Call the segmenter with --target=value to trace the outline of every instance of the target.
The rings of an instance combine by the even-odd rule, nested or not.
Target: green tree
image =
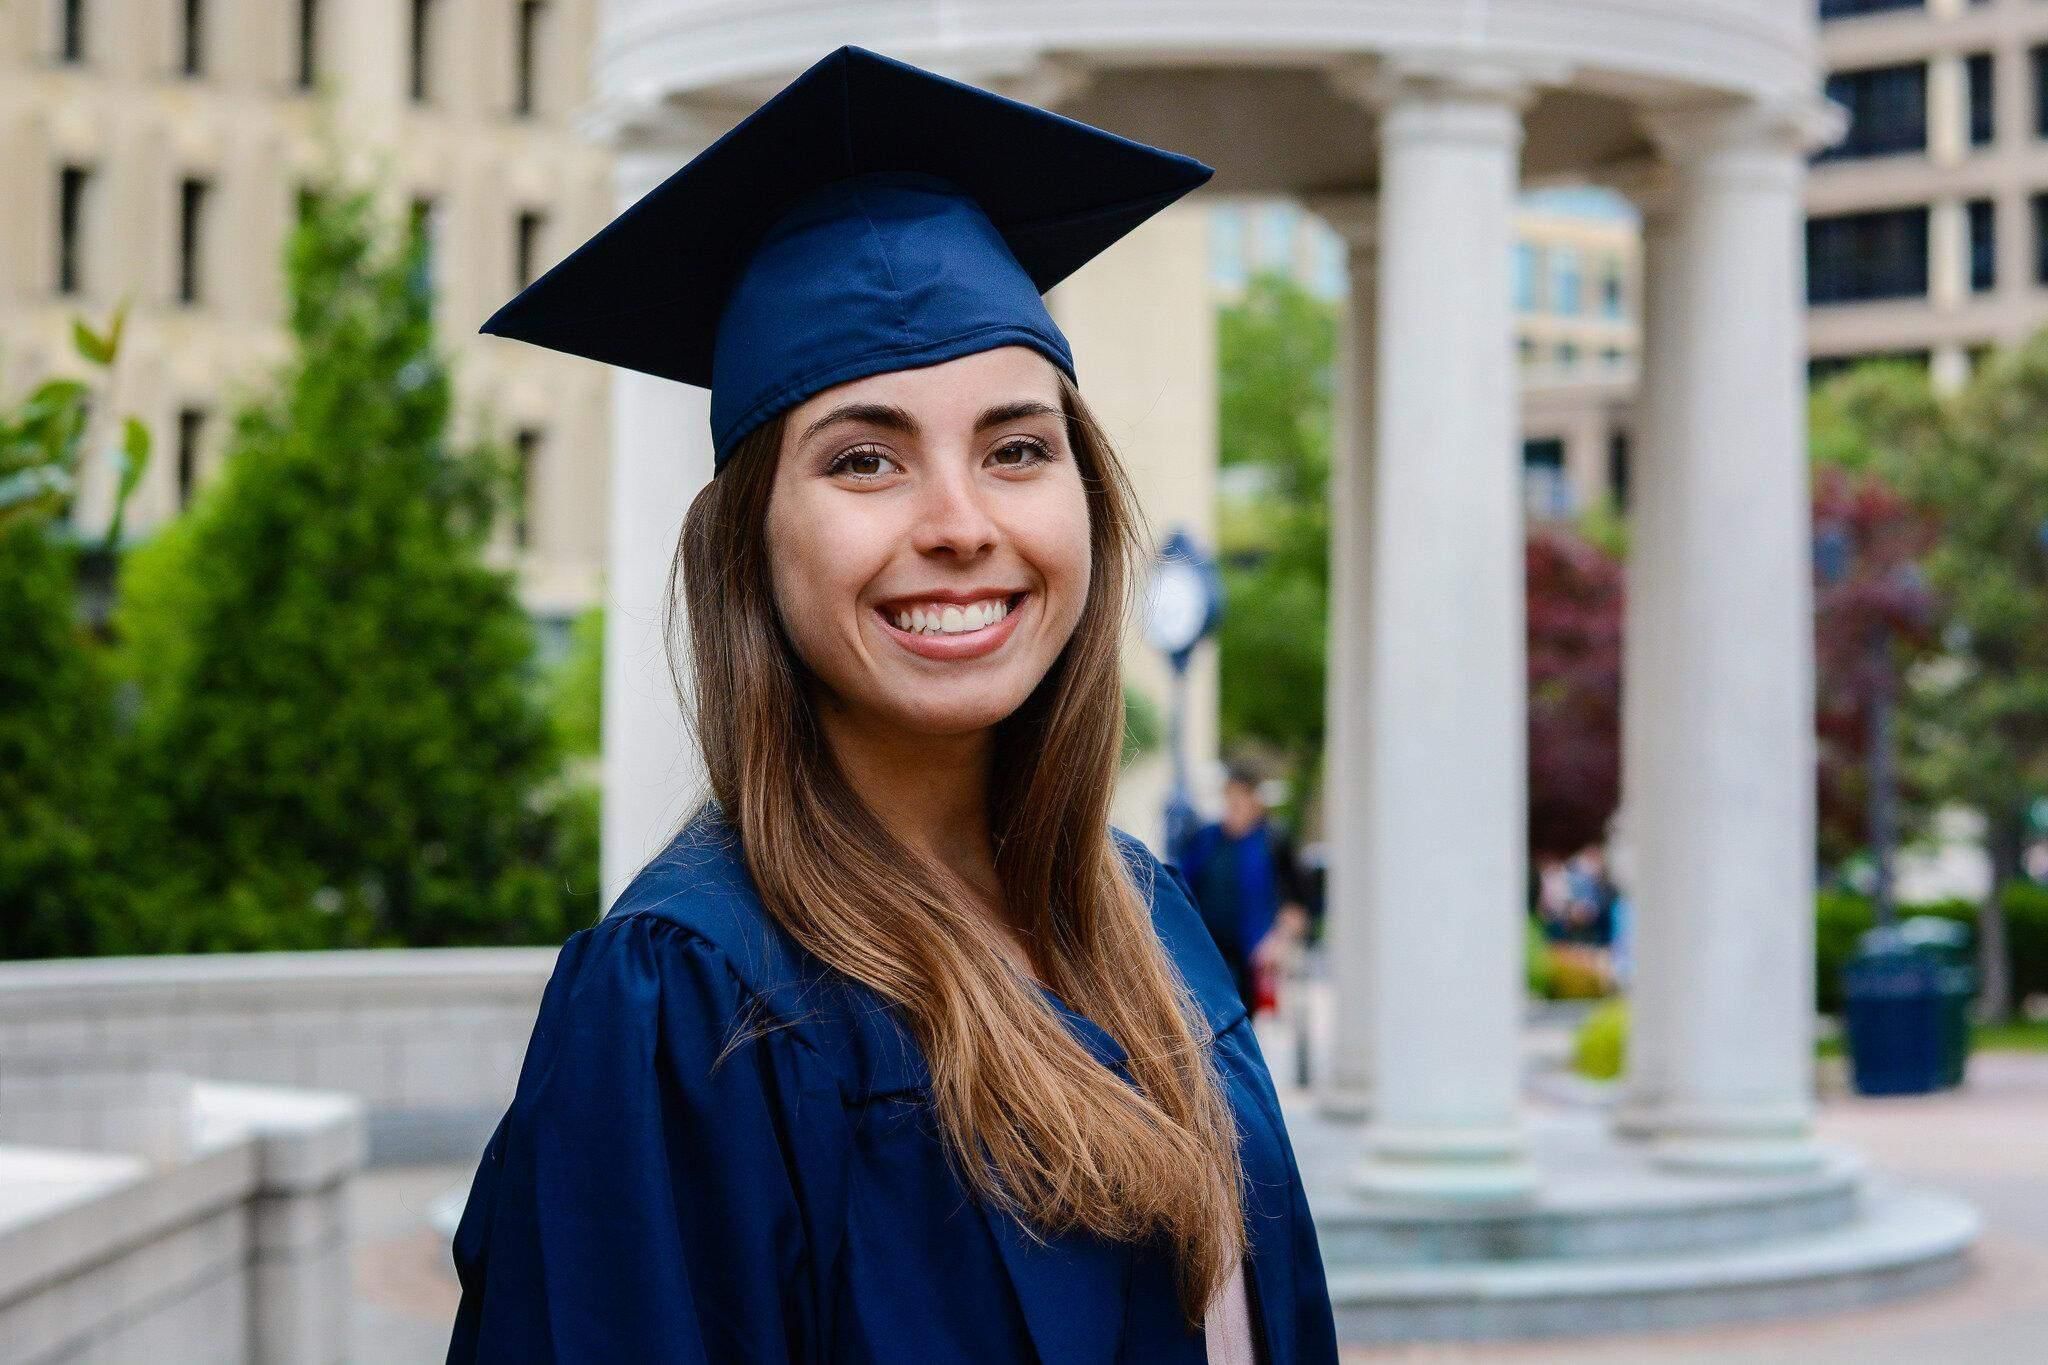
[[[450,376],[435,346],[422,240],[384,227],[367,190],[337,189],[309,198],[287,252],[292,352],[272,393],[247,401],[236,414],[223,471],[184,517],[127,561],[118,616],[126,666],[141,692],[135,739],[142,793],[133,802],[124,867],[148,900],[117,947],[158,951],[557,940],[569,925],[556,859],[561,835],[543,787],[560,762],[534,670],[534,635],[506,574],[485,567],[480,554],[505,477],[501,451],[449,448]]]
[[[570,625],[568,647],[544,679],[544,702],[560,751],[573,759],[593,759],[601,752],[601,731],[604,613],[602,605],[590,606]]]
[[[1331,456],[1333,372],[1337,330],[1337,310],[1282,274],[1262,273],[1252,278],[1242,299],[1219,312],[1220,458],[1227,475],[1254,489],[1247,498],[1226,504],[1220,533],[1226,605],[1219,631],[1221,736],[1227,747],[1254,742],[1286,753],[1298,802],[1312,787],[1323,741],[1330,525],[1326,498]]]
[[[1939,666],[1918,670],[1909,699],[1912,772],[1935,794],[1977,808],[1984,816],[1995,883],[1978,916],[1983,1011],[1992,1018],[2004,1018],[2013,1006],[2003,904],[2005,887],[2018,878],[2029,805],[2048,788],[2048,332],[1989,361],[1958,399],[1939,439],[1904,446],[1902,487],[1939,518],[1940,535],[1925,567],[1944,604],[1946,657]]]
[[[87,448],[92,383],[68,377],[49,380],[0,412],[0,959],[91,953],[122,889],[105,858],[100,836],[116,810],[113,698],[94,617],[79,591],[85,564],[105,564],[118,544],[123,510],[143,471],[149,451],[147,432],[132,418],[122,425],[122,441],[104,456],[114,463],[116,503],[106,536],[89,543],[69,520]],[[74,343],[86,366],[102,371],[114,364],[123,319],[119,313],[104,335],[81,322],[74,325]]]
[[[1938,529],[1938,512],[1912,493],[1922,467],[1940,459],[1951,436],[1949,411],[1932,389],[1925,369],[1892,360],[1856,366],[1814,389],[1808,401],[1816,568],[1816,716],[1820,857],[1832,868],[1868,845],[1871,709],[1881,689],[1903,699],[1903,682],[1937,656],[1937,604],[1919,572]],[[1897,785],[1897,812],[1907,832],[1925,825],[1935,796],[1905,770]],[[1902,756],[1918,747],[1918,710],[1900,706],[1894,715],[1895,752]],[[1882,623],[1885,646],[1877,651],[1871,635]]]
[[[78,550],[28,517],[0,524],[0,958],[72,955],[91,951],[97,934],[94,910],[104,905],[105,885],[96,834],[112,803],[112,711],[104,670],[77,610]]]

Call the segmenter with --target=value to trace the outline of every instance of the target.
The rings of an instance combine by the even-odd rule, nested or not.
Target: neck
[[[997,887],[987,819],[987,785],[994,730],[986,729],[945,737],[886,730],[827,706],[820,708],[820,723],[836,760],[852,789],[905,844],[943,864],[978,890],[993,895]]]

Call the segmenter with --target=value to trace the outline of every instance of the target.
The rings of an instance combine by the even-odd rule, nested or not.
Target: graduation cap
[[[750,430],[830,386],[875,373],[925,366],[1003,345],[1029,345],[1073,376],[1072,351],[1039,296],[1157,212],[1212,177],[1200,161],[1148,146],[853,45],[828,54],[494,313],[480,330],[710,389],[715,469]]]

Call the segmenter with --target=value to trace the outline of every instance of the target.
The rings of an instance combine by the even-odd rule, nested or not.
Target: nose
[[[994,547],[999,532],[985,502],[987,493],[972,473],[948,462],[947,467],[933,472],[920,491],[920,500],[913,545],[922,554],[949,552],[966,559],[977,556]]]

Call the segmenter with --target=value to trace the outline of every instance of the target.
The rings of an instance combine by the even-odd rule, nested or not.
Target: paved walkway
[[[423,1365],[444,1361],[459,1290],[445,1240],[426,1221],[429,1205],[450,1188],[467,1182],[470,1171],[447,1166],[379,1167],[356,1180],[351,1215],[355,1301],[352,1322],[352,1360],[360,1365]]]
[[[2048,1189],[2048,1054],[1984,1054],[1972,1059],[1967,1089],[1941,1096],[1885,1099],[1837,1098],[1823,1102],[1821,1135],[1859,1149],[1874,1165],[1958,1192],[1977,1204],[1987,1223],[1970,1278],[1950,1289],[1884,1308],[1844,1315],[1687,1333],[1504,1345],[1414,1347],[1346,1352],[1347,1365],[1371,1362],[1466,1362],[1529,1365],[1652,1360],[1688,1365],[2015,1365],[2048,1357]],[[451,1167],[380,1168],[358,1181],[353,1209],[355,1282],[354,1359],[366,1365],[423,1365],[443,1359],[458,1292],[444,1243],[424,1220],[431,1200],[468,1178],[468,1171]]]

